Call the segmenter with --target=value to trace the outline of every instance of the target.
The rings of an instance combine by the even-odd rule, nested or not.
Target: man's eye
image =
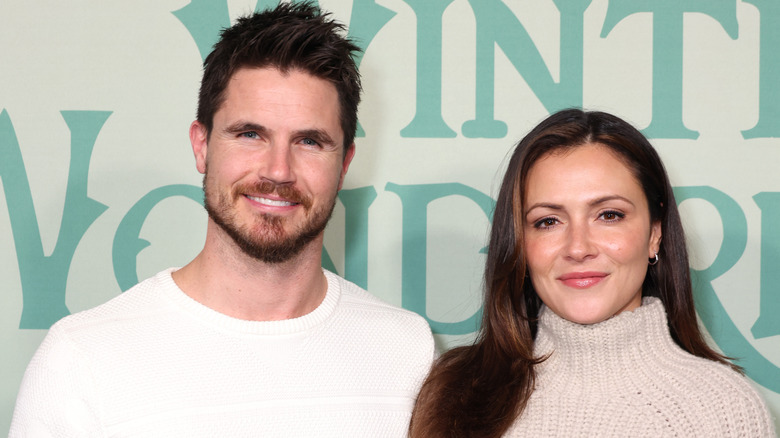
[[[318,142],[313,139],[309,138],[304,138],[302,141],[302,143],[308,146],[317,146],[319,145]]]
[[[245,132],[240,134],[241,137],[251,138],[254,139],[259,137],[257,133],[253,131],[248,131],[250,132]]]

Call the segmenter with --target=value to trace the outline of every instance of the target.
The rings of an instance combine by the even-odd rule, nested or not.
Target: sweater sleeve
[[[744,386],[740,394],[732,398],[732,404],[730,412],[724,413],[724,418],[728,418],[732,425],[735,433],[734,436],[742,436],[774,438],[776,435],[773,419],[767,405],[758,392],[744,377],[741,382]]]
[[[709,368],[700,367],[701,378],[689,382],[695,386],[688,390],[692,393],[698,389],[702,401],[708,404],[711,412],[716,420],[710,425],[711,429],[707,429],[707,436],[750,437],[775,438],[774,421],[767,405],[754,385],[744,376],[739,374],[726,365],[709,362],[705,362]]]
[[[54,325],[33,357],[26,371],[18,394],[9,434],[9,438],[26,437],[95,437],[104,436],[97,412],[94,381],[75,344],[68,338],[66,333]]]

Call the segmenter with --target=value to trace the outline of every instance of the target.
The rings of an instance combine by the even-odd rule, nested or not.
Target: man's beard
[[[238,247],[247,255],[265,263],[276,264],[288,261],[300,253],[304,247],[323,232],[335,207],[335,195],[330,203],[312,211],[312,201],[290,185],[277,185],[268,181],[251,185],[236,186],[234,192],[216,192],[218,188],[214,188],[215,193],[210,193],[208,186],[208,171],[202,180],[205,199],[205,208],[210,218],[231,237]],[[248,222],[242,226],[238,222],[235,205],[244,192],[256,195],[274,193],[286,200],[298,203],[308,214],[304,221],[288,234],[285,233],[284,226],[285,218],[268,214],[247,217]]]

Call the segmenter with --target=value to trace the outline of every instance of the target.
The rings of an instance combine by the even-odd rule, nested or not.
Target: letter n
[[[495,76],[495,48],[500,48],[549,112],[554,112],[569,106],[582,106],[583,82],[583,15],[592,0],[554,0],[560,12],[560,81],[555,83],[536,46],[519,20],[503,2],[496,0],[469,0],[476,18],[476,118],[463,123],[462,130],[465,137],[503,138],[507,133],[506,123],[494,119]]]

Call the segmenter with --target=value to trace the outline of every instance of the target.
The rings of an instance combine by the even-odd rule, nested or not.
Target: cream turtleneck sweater
[[[656,298],[644,298],[642,306],[631,312],[624,312],[606,321],[591,325],[581,325],[564,320],[546,307],[541,311],[535,349],[536,356],[550,354],[550,358],[537,367],[538,377],[537,385],[525,410],[505,436],[568,437],[774,437],[773,424],[766,406],[756,391],[746,379],[725,365],[691,355],[676,345],[670,336],[663,304]]]

